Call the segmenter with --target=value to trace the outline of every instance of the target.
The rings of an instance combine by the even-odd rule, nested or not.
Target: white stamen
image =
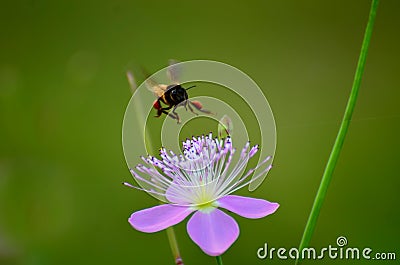
[[[267,158],[254,168],[243,174],[242,173],[251,157],[255,155],[259,149],[258,144],[250,148],[250,142],[247,142],[241,151],[238,162],[231,168],[231,165],[235,151],[230,136],[223,140],[217,138],[213,139],[211,133],[206,136],[194,137],[183,142],[183,154],[178,155],[171,151],[161,148],[160,153],[161,160],[152,156],[142,157],[142,160],[152,167],[147,167],[140,164],[136,166],[136,170],[142,174],[140,175],[133,170],[131,172],[134,178],[145,187],[151,189],[139,188],[125,182],[124,185],[137,189],[143,190],[147,192],[167,199],[170,203],[183,205],[182,204],[193,206],[210,203],[247,185],[253,181],[264,175],[270,170],[271,166],[268,166],[258,174],[250,179],[249,178],[258,168],[266,163],[271,157]]]

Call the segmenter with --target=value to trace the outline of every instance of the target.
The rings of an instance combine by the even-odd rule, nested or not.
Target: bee
[[[167,74],[172,83],[171,85],[158,84],[153,80],[149,78],[146,81],[146,86],[157,98],[153,103],[153,108],[157,110],[157,115],[154,117],[160,117],[163,113],[168,116],[172,118],[177,120],[177,124],[181,122],[179,115],[176,111],[177,107],[184,106],[186,110],[190,109],[188,110],[197,115],[199,114],[194,111],[195,108],[198,111],[208,114],[213,114],[209,111],[204,109],[202,105],[199,101],[190,101],[187,91],[192,88],[196,87],[195,85],[185,88],[180,84],[178,78],[179,70],[176,64],[176,61],[170,60],[169,66],[167,69]]]

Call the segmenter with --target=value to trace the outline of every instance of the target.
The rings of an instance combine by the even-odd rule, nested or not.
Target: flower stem
[[[371,38],[379,0],[372,0],[368,23],[366,29],[357,66],[351,92],[348,101],[342,122],[328,161],[316,196],[303,234],[299,248],[300,252],[304,248],[308,246],[314,231],[318,217],[332,177],[332,175],[345,139],[357,98],[365,65],[367,53]],[[299,260],[295,260],[297,265]]]
[[[180,253],[177,240],[175,234],[173,227],[170,227],[166,229],[169,244],[173,255],[175,264],[179,265],[183,265],[184,264],[182,259]],[[138,120],[140,123],[140,128],[141,128],[145,127],[143,126],[145,122],[144,120],[145,114],[142,110],[144,109],[141,106],[140,102],[139,100],[135,106],[136,108],[136,113]],[[137,86],[136,82],[132,73],[128,71],[127,74],[127,78],[130,85],[132,94],[136,93]],[[147,130],[142,134],[142,138],[147,140],[147,145],[150,150],[155,150],[152,144],[151,138]]]
[[[178,245],[173,227],[170,227],[166,229],[167,234],[169,243],[173,254],[175,259],[175,263],[178,265],[183,265],[183,263],[179,250]]]
[[[223,265],[222,258],[221,256],[216,256],[217,264],[219,265]]]

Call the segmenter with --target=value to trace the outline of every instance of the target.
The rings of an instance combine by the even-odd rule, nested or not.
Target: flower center
[[[218,202],[216,201],[212,201],[208,202],[196,205],[197,206],[193,206],[193,209],[200,211],[204,213],[209,213],[219,206]]]

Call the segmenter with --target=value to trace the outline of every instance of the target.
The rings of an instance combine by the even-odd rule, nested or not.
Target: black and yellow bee
[[[167,73],[172,83],[169,85],[159,84],[149,78],[146,81],[146,87],[158,98],[153,102],[153,106],[157,111],[157,115],[154,117],[160,117],[163,113],[172,118],[177,120],[177,123],[180,123],[180,118],[177,112],[176,113],[176,108],[180,106],[184,106],[186,110],[188,109],[192,112],[197,115],[193,108],[193,107],[197,110],[204,113],[211,114],[211,112],[207,110],[203,109],[202,104],[198,101],[190,101],[187,91],[188,90],[197,86],[191,86],[186,89],[179,84],[178,77],[178,68],[175,61],[170,61],[170,64],[167,70]],[[172,110],[169,113],[168,110]]]

